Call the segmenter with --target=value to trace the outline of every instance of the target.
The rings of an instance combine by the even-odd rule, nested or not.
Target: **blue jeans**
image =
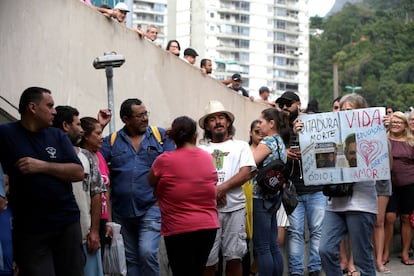
[[[114,216],[114,221],[122,225],[121,232],[124,242],[128,276],[159,276],[159,267],[157,255],[159,250],[160,236],[161,218],[159,206],[151,206],[143,216],[132,218],[121,218],[115,215]]]
[[[355,265],[361,276],[375,276],[376,274],[373,254],[372,235],[376,219],[376,215],[371,213],[361,212],[338,212],[326,211],[322,234],[323,236],[319,249],[323,265],[326,275],[342,275],[339,256],[339,246],[346,233],[348,233],[350,238],[354,262]]]
[[[259,275],[274,276],[281,276],[283,272],[283,258],[277,242],[277,227],[276,214],[279,204],[275,206],[270,207],[272,204],[267,200],[255,198],[253,200],[253,244],[258,260],[258,269]]]
[[[302,275],[304,271],[304,258],[305,252],[304,232],[305,216],[307,222],[310,236],[309,247],[310,251],[309,255],[308,268],[309,272],[321,270],[321,260],[319,254],[319,246],[322,232],[322,228],[327,200],[322,191],[298,196],[298,204],[293,213],[288,216],[290,225],[288,228],[288,248],[289,256],[288,261],[290,274],[298,274]]]

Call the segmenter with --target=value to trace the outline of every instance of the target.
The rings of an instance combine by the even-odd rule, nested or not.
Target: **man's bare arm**
[[[227,191],[233,188],[242,186],[243,184],[251,178],[251,166],[248,166],[240,168],[239,172],[229,179],[221,184],[221,185],[217,186],[217,200],[219,204],[225,204]]]

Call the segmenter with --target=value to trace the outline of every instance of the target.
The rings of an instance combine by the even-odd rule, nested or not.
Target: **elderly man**
[[[71,182],[84,180],[84,171],[69,139],[61,130],[51,127],[56,111],[51,93],[48,89],[37,87],[29,87],[21,95],[18,110],[22,118],[18,121],[0,125],[0,160],[5,172],[9,177],[10,192],[9,197],[9,205],[13,213],[13,240],[15,260],[19,268],[21,275],[41,276],[48,275],[83,275],[84,257],[82,250],[82,242],[79,210],[73,194]]]

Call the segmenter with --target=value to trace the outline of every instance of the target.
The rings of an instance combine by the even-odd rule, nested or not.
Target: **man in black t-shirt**
[[[48,275],[65,276],[83,276],[84,256],[82,250],[82,239],[79,219],[80,215],[72,190],[72,182],[84,180],[84,171],[68,137],[61,130],[51,127],[56,112],[51,92],[45,88],[31,87],[23,92],[19,104],[20,121],[0,125],[0,161],[3,166],[5,174],[9,176],[9,205],[13,213],[13,247],[15,259],[21,275],[40,276]]]

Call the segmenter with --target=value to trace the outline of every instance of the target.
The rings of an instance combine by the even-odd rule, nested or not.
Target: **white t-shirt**
[[[256,167],[253,155],[247,142],[231,139],[221,143],[215,143],[211,142],[207,144],[198,146],[202,149],[213,155],[213,162],[218,174],[218,180],[217,185],[220,185],[238,173],[242,167],[251,167],[253,171]],[[227,204],[224,206],[218,206],[218,212],[232,212],[244,208],[246,201],[241,185],[228,191],[226,195]]]

